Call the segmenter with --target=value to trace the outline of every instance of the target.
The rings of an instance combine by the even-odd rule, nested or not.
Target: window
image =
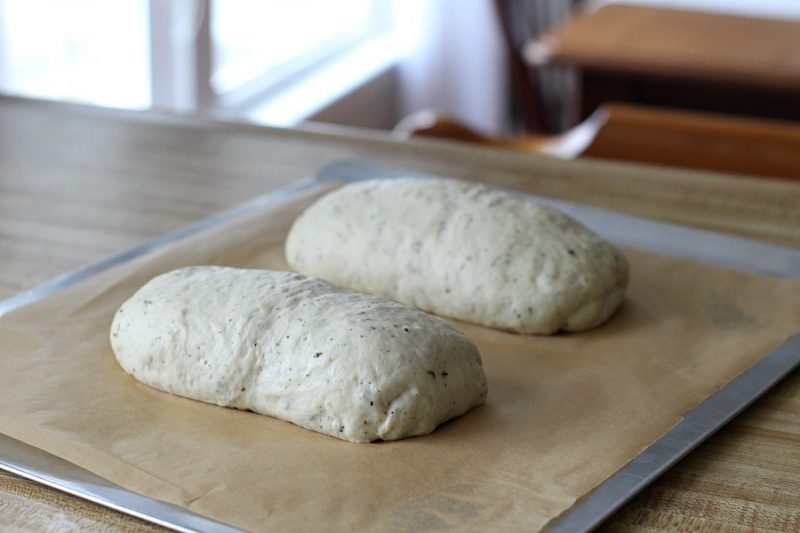
[[[391,0],[0,0],[0,91],[41,98],[77,101],[122,108],[158,107],[243,115],[251,108],[265,109],[265,103],[293,91],[298,80],[330,65],[333,60],[352,53],[391,32]],[[302,115],[302,110],[293,113],[291,121]],[[268,122],[269,113],[260,112]]]
[[[274,90],[295,77],[389,29],[390,25],[385,1],[367,0],[341,0],[334,2],[327,0],[213,0],[211,4],[211,52],[212,60],[211,91],[226,104],[235,105],[260,94]]]
[[[123,108],[144,108],[150,105],[150,82],[148,53],[147,0],[75,0],[71,1],[45,0],[0,0],[0,90],[9,93],[51,99],[70,100]]]

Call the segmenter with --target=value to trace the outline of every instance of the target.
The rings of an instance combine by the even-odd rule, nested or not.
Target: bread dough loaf
[[[151,280],[119,308],[112,323],[110,341],[121,368],[145,384],[167,392],[223,406],[246,409],[286,420],[309,429],[354,442],[398,439],[431,432],[442,422],[461,415],[486,399],[487,385],[478,349],[465,336],[440,319],[402,305],[336,287],[324,281],[292,273],[213,267],[192,267],[169,272]]]
[[[578,331],[594,327],[605,321],[623,301],[628,279],[628,266],[624,257],[613,245],[563,213],[515,194],[478,184],[442,179],[405,178],[390,180],[373,180],[350,184],[328,194],[309,207],[293,224],[286,243],[286,260],[297,272],[320,277],[336,284],[397,301],[444,316],[525,334],[551,334],[559,330]]]

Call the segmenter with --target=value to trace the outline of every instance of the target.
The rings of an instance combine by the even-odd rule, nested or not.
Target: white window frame
[[[210,87],[211,65],[211,42],[209,20],[209,12],[210,0],[149,0],[150,33],[151,85],[151,98],[153,107],[184,111],[209,109],[215,106],[215,96]]]

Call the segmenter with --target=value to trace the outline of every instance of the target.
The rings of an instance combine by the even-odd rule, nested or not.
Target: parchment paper
[[[312,194],[216,228],[116,268],[0,319],[0,431],[67,459],[132,490],[173,503],[250,530],[321,530],[540,529],[678,422],[682,414],[736,376],[795,331],[800,323],[800,282],[769,279],[628,249],[633,278],[625,304],[607,325],[589,332],[551,337],[518,336],[454,321],[481,349],[490,386],[488,403],[426,436],[392,443],[351,444],[261,415],[217,407],[157,392],[135,381],[118,367],[107,341],[108,330],[115,308],[153,275],[185,265],[210,264],[286,269],[281,246],[289,225]]]

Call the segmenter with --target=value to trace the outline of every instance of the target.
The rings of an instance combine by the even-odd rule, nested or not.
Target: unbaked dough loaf
[[[213,267],[192,267],[169,272],[151,280],[119,308],[111,326],[110,341],[121,367],[141,382],[167,392],[223,406],[246,409],[287,420],[305,428],[350,441],[392,440],[430,433],[442,422],[461,415],[487,398],[487,384],[476,345],[444,321],[394,302],[337,288],[324,281],[292,273]]]
[[[392,299],[433,313],[525,334],[551,334],[559,330],[578,331],[597,326],[609,318],[623,300],[628,278],[628,265],[623,255],[611,244],[565,214],[512,193],[477,184],[443,179],[406,178],[358,182],[344,186],[318,200],[295,221],[286,241],[286,257],[293,270],[326,279],[338,285]]]

